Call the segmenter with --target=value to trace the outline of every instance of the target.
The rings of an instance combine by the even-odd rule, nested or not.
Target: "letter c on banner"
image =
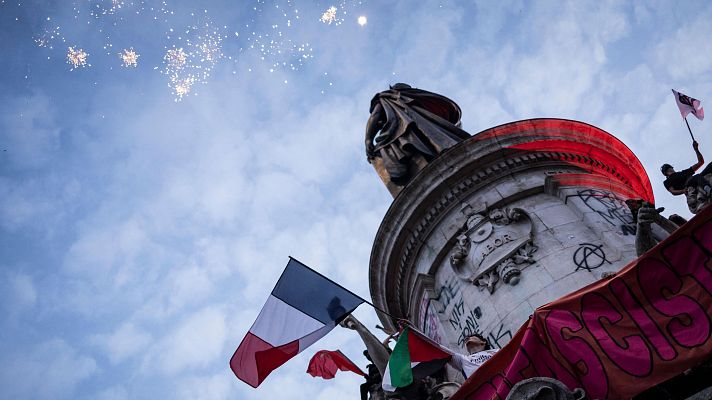
[[[550,310],[546,316],[545,325],[553,343],[557,349],[572,366],[574,371],[585,388],[587,394],[592,398],[608,398],[608,378],[602,363],[598,356],[591,346],[585,339],[571,334],[585,329],[573,312],[565,310]]]
[[[582,317],[587,328],[603,351],[613,363],[628,374],[638,377],[648,376],[652,370],[653,363],[651,350],[640,335],[631,335],[621,338],[621,345],[613,335],[619,329],[624,332],[632,330],[621,329],[623,316],[607,298],[597,293],[586,293],[581,300],[582,308]],[[603,325],[607,321],[608,329]],[[628,325],[634,325],[631,320]]]

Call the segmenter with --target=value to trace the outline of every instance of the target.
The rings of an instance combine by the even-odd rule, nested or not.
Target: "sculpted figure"
[[[643,202],[636,206],[631,206],[632,202],[628,202],[635,215],[637,221],[636,232],[636,252],[639,257],[665,238],[675,230],[678,226],[670,220],[660,215],[661,209],[657,209],[649,203]]]
[[[367,365],[367,372],[366,382],[360,386],[360,390],[361,400],[385,400],[385,394],[381,386],[382,381],[382,377],[377,367],[373,363],[373,362],[367,349],[362,353],[367,359],[371,363]]]
[[[371,115],[366,125],[365,144],[366,154],[370,163],[379,158],[390,181],[398,185],[405,185],[411,176],[444,150],[471,136],[460,128],[461,109],[451,100],[438,94],[415,88],[403,83],[397,83],[388,90],[376,94],[371,102],[370,111]]]
[[[389,349],[374,336],[360,321],[350,314],[339,323],[342,327],[356,331],[359,335],[364,343],[368,352],[370,359],[377,369],[381,376],[384,374],[390,355]]]
[[[572,391],[567,388],[563,383],[555,379],[544,377],[536,377],[521,381],[514,385],[505,400],[582,400],[586,397],[583,389],[577,388]]]
[[[712,173],[705,175],[696,175],[689,179],[685,190],[686,200],[689,210],[694,214],[698,213],[712,202]]]

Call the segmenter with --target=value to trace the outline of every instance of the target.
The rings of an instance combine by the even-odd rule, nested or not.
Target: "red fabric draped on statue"
[[[629,398],[686,370],[709,358],[712,354],[712,208],[708,207],[663,242],[624,268],[614,277],[602,280],[539,308],[508,344],[466,381],[452,400],[505,399],[514,384],[524,379],[537,376],[554,377],[573,389],[581,386],[590,398],[609,399]]]
[[[314,354],[309,363],[307,372],[314,377],[321,377],[324,379],[333,379],[338,370],[345,371],[351,371],[357,374],[365,377],[367,375],[362,371],[348,358],[338,350],[334,351],[322,350]]]

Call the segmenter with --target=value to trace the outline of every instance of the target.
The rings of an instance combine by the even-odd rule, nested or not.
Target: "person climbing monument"
[[[693,141],[692,145],[697,157],[697,163],[688,168],[678,172],[671,165],[666,163],[661,166],[661,172],[666,178],[663,183],[665,188],[672,194],[675,196],[685,194],[688,186],[688,181],[695,175],[695,171],[701,167],[704,163],[704,159],[699,149],[699,145],[697,141]],[[699,175],[703,176],[712,173],[712,164],[709,164]],[[696,180],[692,183],[697,183]]]
[[[468,378],[481,366],[495,354],[499,349],[493,349],[486,338],[479,334],[475,333],[467,338],[465,344],[469,355],[466,356],[458,353],[452,354],[451,364],[462,371],[465,377]]]

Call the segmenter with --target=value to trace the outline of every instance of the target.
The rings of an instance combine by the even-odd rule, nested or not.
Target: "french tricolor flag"
[[[364,300],[296,260],[290,257],[289,262],[254,323],[238,347],[230,361],[230,366],[237,378],[256,388],[274,370],[324,336],[335,327],[337,323],[359,306]]]

